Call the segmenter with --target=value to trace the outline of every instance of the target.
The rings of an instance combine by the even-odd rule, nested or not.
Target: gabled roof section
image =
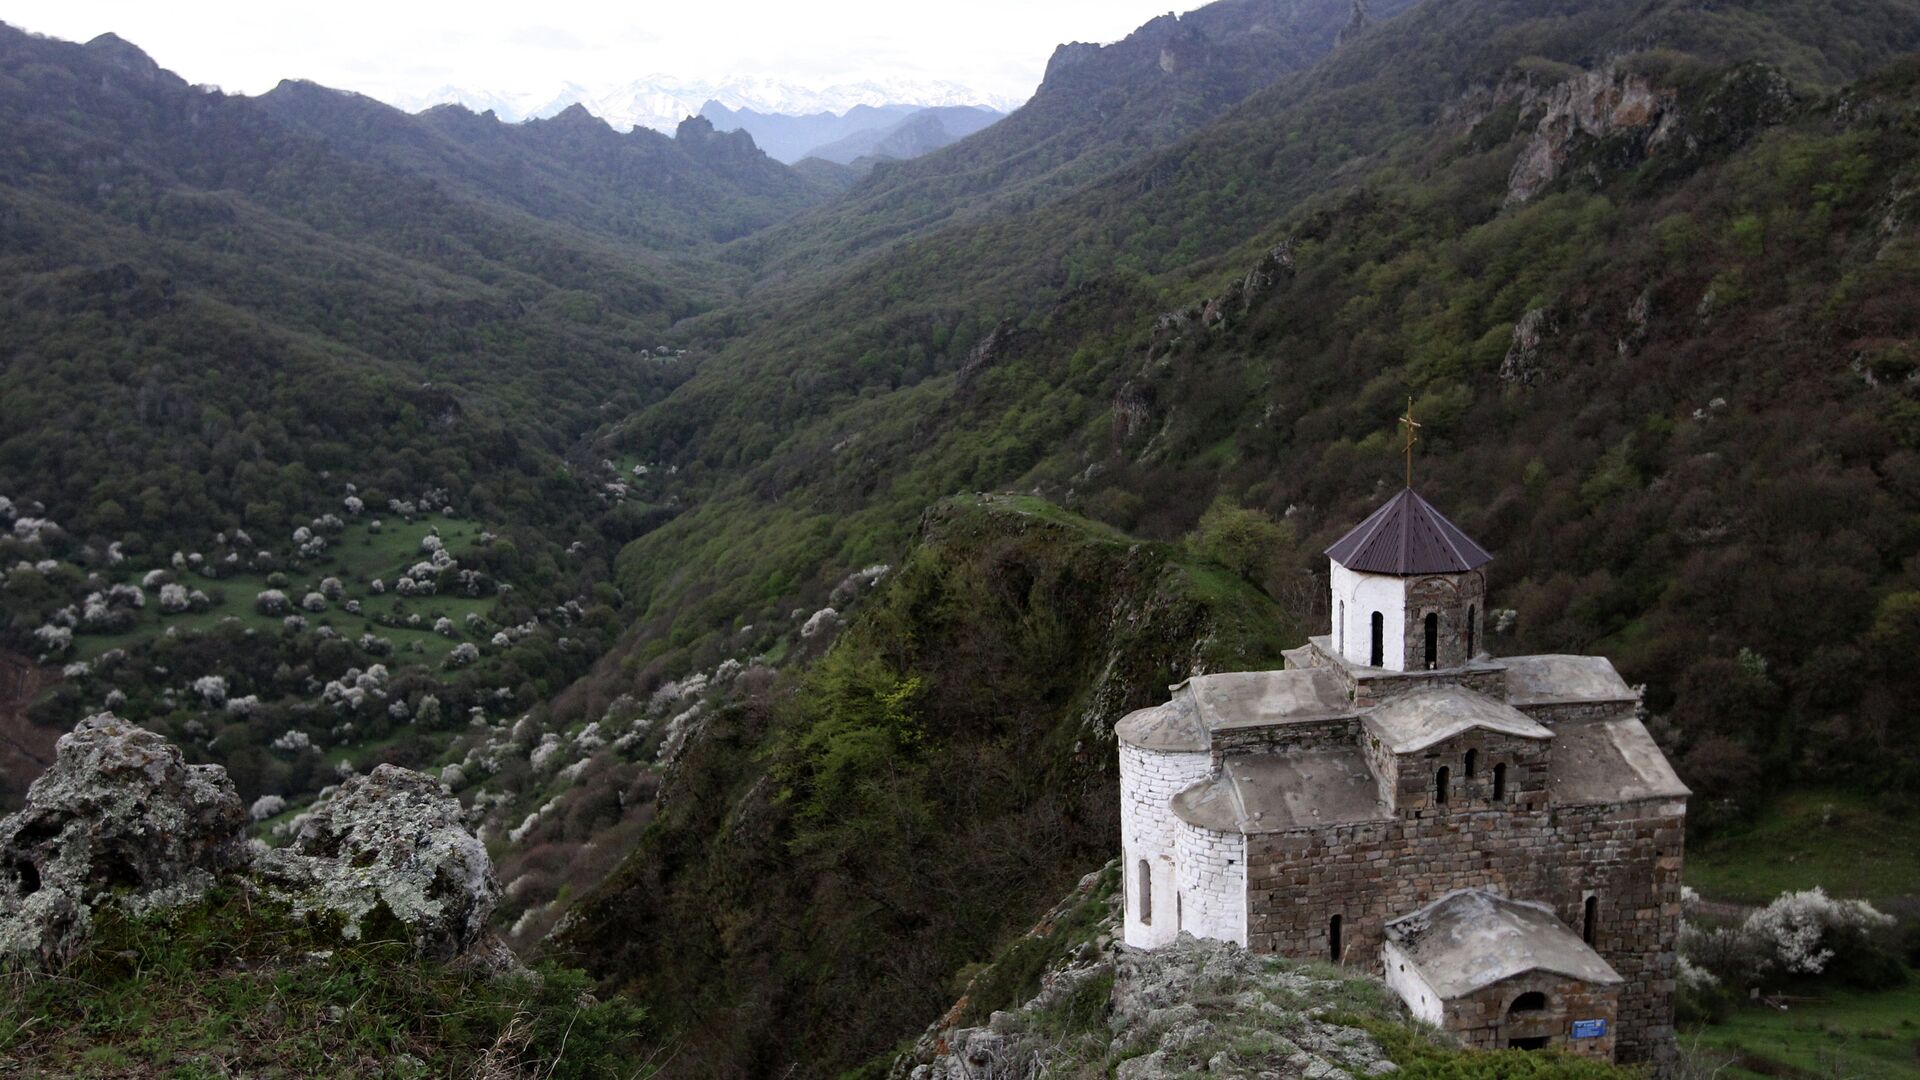
[[[1553,731],[1513,707],[1474,691],[1459,686],[1443,685],[1398,696],[1362,714],[1362,724],[1395,754],[1415,752],[1471,729],[1479,728],[1521,738],[1545,740],[1555,737]]]
[[[1472,571],[1492,560],[1489,554],[1416,492],[1407,487],[1324,552],[1331,560],[1352,571],[1403,576]]]
[[[1486,891],[1469,889],[1450,893],[1415,912],[1386,924],[1386,939],[1398,947],[1442,1000],[1452,1000],[1529,971],[1546,971],[1593,985],[1618,985],[1625,980],[1544,905],[1511,900]]]

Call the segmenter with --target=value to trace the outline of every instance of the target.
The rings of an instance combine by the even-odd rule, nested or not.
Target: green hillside
[[[1434,3],[1377,27],[1188,140],[1042,210],[944,230],[863,261],[813,290],[721,319],[716,359],[662,402],[613,428],[620,442],[674,460],[701,485],[693,509],[623,552],[620,583],[637,606],[684,640],[829,587],[841,570],[898,550],[921,507],[955,489],[1032,488],[1113,524],[1164,539],[1181,535],[1218,496],[1289,518],[1300,541],[1285,562],[1300,575],[1319,570],[1317,551],[1365,512],[1397,469],[1390,423],[1411,395],[1427,427],[1420,484],[1496,554],[1494,596],[1518,614],[1501,649],[1608,651],[1682,732],[1691,775],[1708,794],[1751,793],[1756,773],[1888,783],[1915,767],[1901,666],[1915,524],[1912,356],[1920,320],[1910,292],[1920,252],[1910,228],[1915,90],[1911,60],[1837,88],[1916,42],[1912,5],[1863,6],[1811,33],[1807,9],[1782,3],[1709,18],[1680,7]],[[1536,145],[1553,102],[1599,91],[1644,93],[1653,106],[1638,125],[1544,142],[1559,168],[1529,199],[1512,198],[1514,163]],[[1606,54],[1668,39],[1692,49],[1643,49],[1602,67]],[[1515,349],[1515,328],[1531,317],[1538,342]]]
[[[1692,789],[1689,880],[1724,902],[1822,883],[1894,906],[1920,893],[1904,843],[1920,770],[1920,160],[1920,0],[1704,5],[1684,0],[1224,0],[1102,46],[1062,45],[1029,105],[971,138],[869,172],[780,164],[704,121],[623,135],[578,109],[517,126],[448,106],[415,116],[306,82],[248,99],[190,86],[111,34],[82,46],[0,29],[0,661],[52,689],[0,704],[0,733],[35,747],[109,706],[230,771],[264,838],[276,839],[320,791],[382,761],[431,770],[462,800],[502,872],[501,934],[523,951],[552,950],[647,1010],[649,1049],[681,1076],[826,1076],[884,1061],[1116,845],[1113,720],[1197,670],[1263,666],[1326,622],[1324,548],[1401,482],[1396,419],[1411,403],[1423,435],[1413,465],[1420,490],[1491,551],[1492,651],[1603,653],[1645,691],[1650,727]],[[1783,1043],[1771,1062],[1882,1061],[1887,1001],[1844,991],[1824,1032],[1741,1014],[1738,1030]],[[461,1063],[529,997],[493,995],[477,1028],[400,1027]],[[80,1007],[91,1016],[169,982],[111,970]],[[64,1063],[83,1051],[0,1010],[0,1035]],[[252,974],[223,968],[199,995],[259,993]],[[1039,968],[1014,964],[994,1000],[1017,1005]],[[318,1040],[367,1058],[394,1033]],[[181,1012],[160,1010],[170,1040],[192,1040]],[[30,776],[4,776],[0,801],[16,804]],[[364,984],[389,1002],[408,973]]]
[[[965,963],[986,959],[1118,844],[1113,722],[1195,671],[1273,664],[1301,631],[1249,583],[1172,547],[1140,543],[1027,497],[990,496],[950,500],[928,511],[918,542],[878,597],[794,686],[740,699],[720,711],[663,782],[660,814],[623,868],[572,912],[558,948],[639,1001],[669,1029],[683,1032],[682,1065],[700,1075],[764,1075],[804,1061],[806,1075],[827,1075],[876,1055],[947,1007],[949,978]]]

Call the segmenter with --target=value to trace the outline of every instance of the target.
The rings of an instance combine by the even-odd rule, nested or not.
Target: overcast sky
[[[1068,40],[1113,41],[1169,7],[1169,0],[978,0],[938,3],[910,0],[642,0],[621,4],[566,0],[481,1],[456,4],[377,0],[284,3],[273,0],[0,0],[0,19],[27,30],[77,41],[115,31],[188,80],[255,94],[290,76],[390,99],[429,91],[446,84],[510,92],[543,88],[561,81],[617,84],[652,72],[699,80],[751,74],[812,86],[887,77],[956,81],[984,93],[1023,98],[1036,86],[1054,45]]]

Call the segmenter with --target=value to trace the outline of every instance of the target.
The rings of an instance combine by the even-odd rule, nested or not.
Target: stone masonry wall
[[[1627,980],[1619,999],[1618,1046],[1621,1061],[1660,1059],[1672,1045],[1672,1002],[1683,839],[1684,801],[1652,800],[1615,806],[1495,809],[1473,803],[1419,817],[1254,835],[1247,844],[1248,945],[1256,951],[1317,960],[1326,954],[1330,917],[1341,914],[1346,955],[1378,973],[1384,923],[1453,890],[1479,886],[1519,899],[1548,903],[1574,932],[1583,933],[1587,898],[1594,898],[1593,947]]]
[[[1217,768],[1226,756],[1278,753],[1299,749],[1350,749],[1359,733],[1359,721],[1352,716],[1318,721],[1304,721],[1257,727],[1219,729],[1212,733],[1211,748],[1213,762]]]
[[[1175,859],[1180,891],[1178,928],[1196,936],[1227,941],[1244,946],[1248,944],[1247,927],[1247,837],[1238,833],[1223,833],[1176,821]]]
[[[1509,1048],[1514,1040],[1546,1037],[1551,1048],[1611,1062],[1616,1052],[1616,1020],[1620,987],[1589,985],[1548,972],[1535,971],[1498,982],[1455,1000],[1446,1006],[1442,1027],[1459,1035],[1469,1046],[1487,1049]],[[1572,1039],[1571,1031],[1573,1020],[1605,1020],[1607,1034],[1594,1038]],[[1546,1008],[1536,1011],[1512,1011],[1512,1006],[1523,994],[1534,992],[1545,995]]]
[[[1418,671],[1401,674],[1368,673],[1364,678],[1356,677],[1356,669],[1329,654],[1323,639],[1310,639],[1304,666],[1331,670],[1344,680],[1355,711],[1362,710],[1407,693],[1440,685],[1458,685],[1503,702],[1507,699],[1506,670],[1495,662],[1476,666],[1470,669],[1450,669],[1433,672]]]
[[[1167,806],[1173,796],[1208,777],[1212,765],[1206,751],[1180,752],[1151,751],[1124,743],[1120,744],[1121,826],[1126,872],[1125,905],[1125,941],[1134,947],[1153,948],[1171,941],[1178,932],[1174,829],[1180,823]],[[1139,865],[1144,859],[1150,868],[1147,877],[1154,895],[1151,902],[1152,922],[1144,921]]]
[[[1636,713],[1636,703],[1629,701],[1606,702],[1541,703],[1516,705],[1515,708],[1538,722],[1550,727],[1602,720],[1632,718]]]
[[[1474,729],[1413,753],[1394,755],[1392,805],[1399,814],[1416,816],[1481,807],[1503,806],[1512,809],[1536,809],[1546,804],[1550,742],[1503,735],[1483,729]],[[1449,802],[1443,807],[1436,805],[1438,769],[1449,769]],[[1388,756],[1384,748],[1375,748],[1373,735],[1367,735],[1364,749],[1370,756]],[[1496,771],[1504,766],[1500,800],[1493,799]]]
[[[1471,659],[1469,640],[1474,653],[1484,648],[1484,635],[1477,630],[1484,614],[1485,579],[1483,573],[1473,572],[1462,574],[1435,575],[1410,579],[1406,583],[1406,604],[1404,610],[1405,659],[1401,669],[1408,671],[1425,671],[1425,617],[1431,613],[1438,619],[1435,669],[1459,668]],[[1470,618],[1475,627],[1474,632],[1468,630]]]

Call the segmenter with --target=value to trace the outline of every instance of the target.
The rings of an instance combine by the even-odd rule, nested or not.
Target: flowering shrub
[[[1818,975],[1824,972],[1838,950],[1865,943],[1875,931],[1891,928],[1895,920],[1863,900],[1837,900],[1829,897],[1821,887],[1807,891],[1783,894],[1764,908],[1749,915],[1741,931],[1752,938],[1776,966],[1788,974]]]
[[[1836,900],[1817,887],[1808,891],[1784,893],[1764,907],[1749,914],[1739,926],[1702,930],[1690,922],[1682,924],[1679,942],[1682,965],[1679,975],[1684,990],[1706,991],[1720,981],[1737,986],[1755,986],[1770,978],[1830,977],[1867,986],[1879,985],[1891,973],[1898,976],[1898,965],[1878,938],[1896,922],[1864,900]]]

